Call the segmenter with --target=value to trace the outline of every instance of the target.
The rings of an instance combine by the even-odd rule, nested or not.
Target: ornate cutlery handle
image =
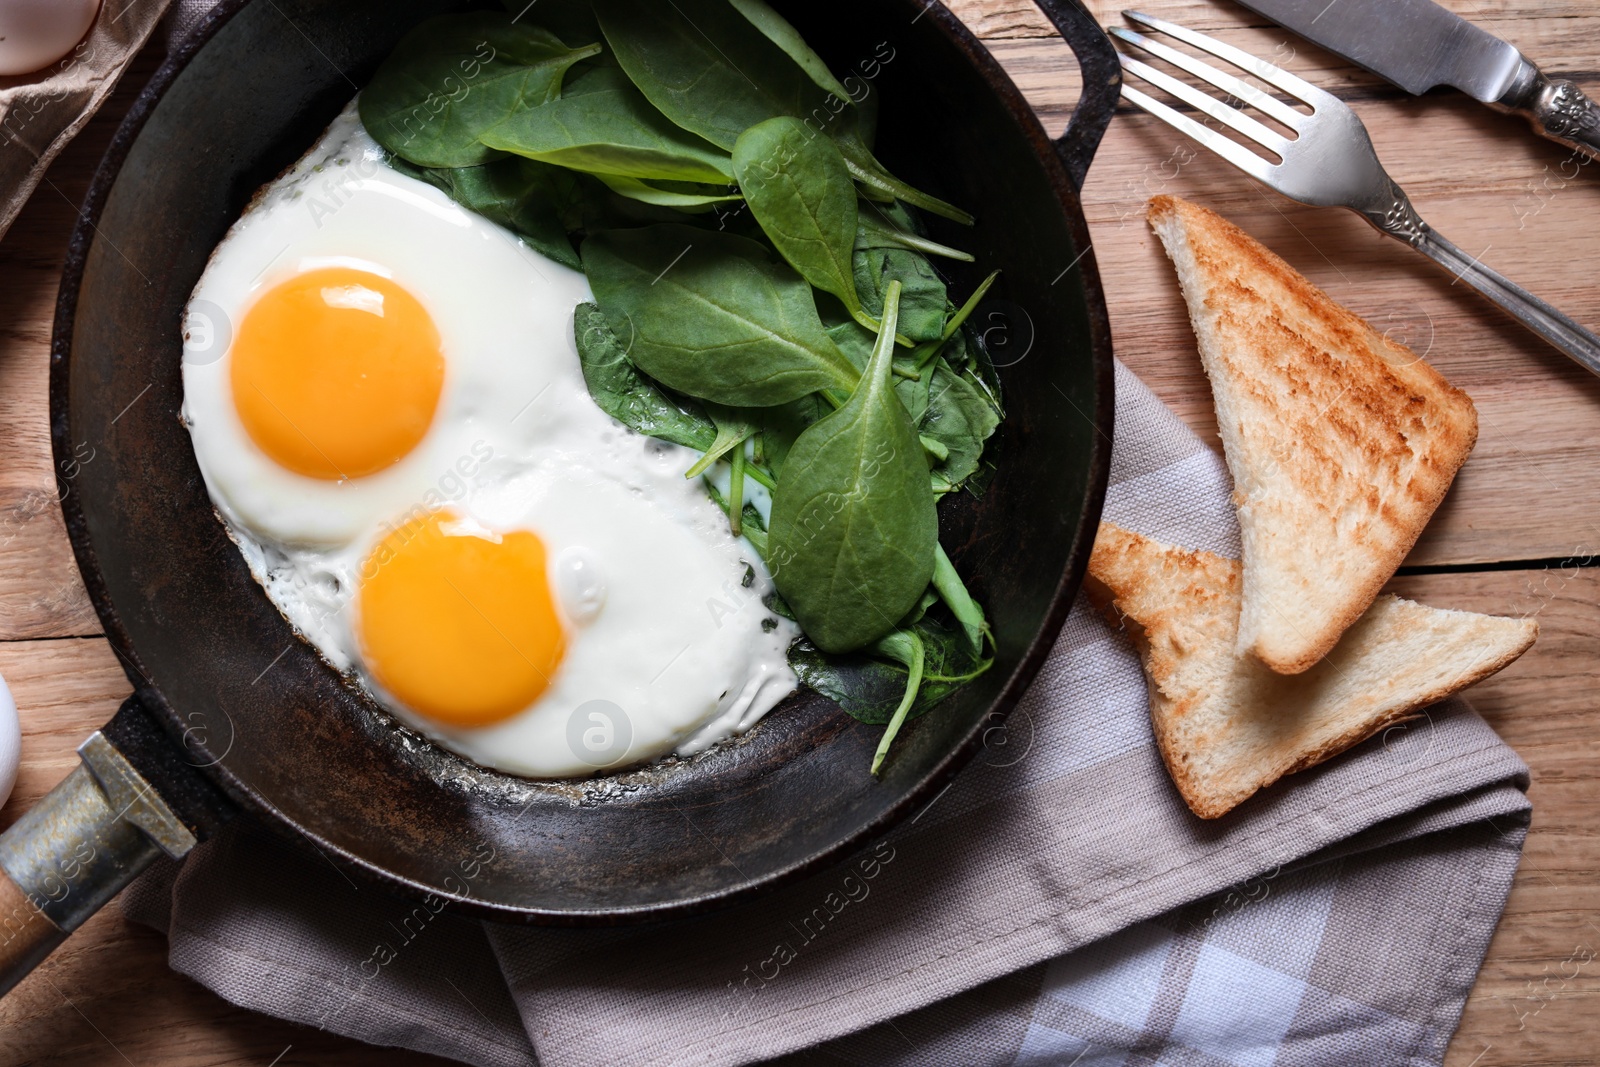
[[[1549,304],[1467,254],[1433,230],[1417,215],[1403,191],[1391,182],[1392,201],[1385,205],[1360,210],[1364,217],[1383,233],[1407,243],[1474,287],[1552,345],[1596,375],[1600,375],[1600,338]]]
[[[1542,135],[1593,156],[1600,157],[1600,108],[1571,80],[1549,78],[1525,58],[1511,86],[1494,105],[1499,109],[1519,113],[1528,118]]]

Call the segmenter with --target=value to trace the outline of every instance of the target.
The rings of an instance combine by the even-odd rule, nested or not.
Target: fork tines
[[[1251,107],[1298,134],[1309,116],[1288,106],[1240,78],[1132,30],[1114,26],[1108,31],[1119,40],[1214,86],[1233,99]],[[1124,11],[1123,16],[1151,31],[1161,33],[1224,60],[1316,109],[1338,103],[1337,99],[1296,76],[1242,50],[1176,24],[1135,11]],[[1233,106],[1180,81],[1145,62],[1119,52],[1123,71],[1160,89],[1281,157],[1293,141]],[[1239,144],[1135,88],[1124,85],[1123,98],[1173,126],[1253,176],[1264,181],[1275,165]]]

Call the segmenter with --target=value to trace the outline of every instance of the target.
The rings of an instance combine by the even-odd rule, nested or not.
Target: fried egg
[[[209,495],[258,582],[297,631],[403,721],[482,765],[533,777],[567,777],[700,749],[748,728],[796,686],[784,654],[797,630],[765,607],[771,576],[698,482],[684,477],[696,454],[631,432],[599,409],[585,388],[573,338],[573,310],[591,295],[583,275],[542,256],[504,229],[459,207],[440,191],[390,168],[349,107],[298,164],[262,191],[218,246],[191,297],[185,321],[183,415]]]

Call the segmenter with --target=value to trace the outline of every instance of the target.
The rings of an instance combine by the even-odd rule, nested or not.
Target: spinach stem
[[[982,638],[989,628],[982,609],[970,595],[941,544],[936,546],[935,565],[932,583],[961,626],[974,652],[982,653]]]
[[[752,546],[764,564],[768,557],[768,542],[767,533],[759,524],[759,514],[750,508],[758,521],[747,524],[741,523],[743,536]],[[703,482],[711,500],[731,518],[728,502],[712,482],[707,477]]]
[[[730,462],[731,470],[728,514],[731,534],[736,537],[741,535],[741,522],[743,503],[744,479],[746,468],[744,447],[742,442],[732,450]]]
[[[774,477],[760,465],[754,462],[747,462],[745,466],[745,473],[749,478],[769,491],[775,490],[776,486]]]
[[[863,309],[858,305],[849,310],[855,321],[865,328],[876,334],[881,330],[881,322],[873,318]],[[896,333],[894,342],[902,347],[915,348],[915,343],[910,338],[902,334]]]
[[[987,276],[946,324],[939,338],[919,346],[913,354],[918,369],[925,367],[938,353],[970,316],[997,278],[1000,272],[996,270]]]
[[[891,221],[880,221],[862,212],[857,226],[874,238],[888,242],[899,247],[965,262],[974,262],[974,257],[969,253],[943,245],[915,233],[902,230]],[[882,210],[874,209],[880,216]]]
[[[851,174],[862,187],[862,194],[869,199],[885,202],[897,198],[905,202],[965,225],[973,225],[975,219],[970,213],[912,187],[883,169],[882,165],[867,151],[865,161],[857,161],[848,151],[844,157]],[[886,195],[873,196],[873,192]],[[862,164],[870,160],[870,166]]]
[[[926,654],[925,643],[915,631],[900,631],[881,642],[880,647],[901,643],[899,639],[908,639],[909,649],[895,648],[897,660],[908,651],[906,656],[909,673],[906,690],[898,707],[888,723],[875,753],[870,772],[875,776],[881,767],[892,744],[916,700],[922,680]]]
[[[735,450],[742,450],[744,442],[752,435],[753,430],[740,436],[736,434],[725,434],[719,426],[719,435],[712,448],[705,452],[701,457],[685,474],[685,478],[693,478],[702,474],[717,460]]]

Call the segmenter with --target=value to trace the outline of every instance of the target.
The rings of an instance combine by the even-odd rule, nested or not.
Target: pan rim
[[[1076,245],[1084,250],[1076,262],[1083,284],[1096,400],[1082,514],[1041,624],[987,711],[921,780],[872,819],[827,846],[766,873],[719,890],[679,899],[642,905],[580,909],[517,906],[454,893],[396,873],[305,828],[220,762],[203,769],[208,778],[261,822],[289,838],[303,837],[340,868],[375,886],[414,899],[442,900],[457,914],[507,923],[576,927],[611,926],[680,918],[726,909],[842,861],[940,795],[983,746],[986,734],[1011,713],[1038,673],[1062,629],[1084,575],[1107,488],[1114,417],[1113,353],[1108,311],[1080,197],[1051,138],[1017,88],[985,46],[943,5],[931,4],[920,10],[974,67],[1028,140],[1062,211]],[[118,128],[92,178],[68,244],[54,318],[50,351],[49,404],[53,458],[59,471],[72,458],[70,384],[72,344],[85,268],[105,205],[143,128],[191,61],[250,0],[222,0],[168,56],[143,89]],[[78,493],[58,494],[67,534],[90,601],[138,697],[173,739],[182,731],[181,717],[149,678],[108,591]]]

